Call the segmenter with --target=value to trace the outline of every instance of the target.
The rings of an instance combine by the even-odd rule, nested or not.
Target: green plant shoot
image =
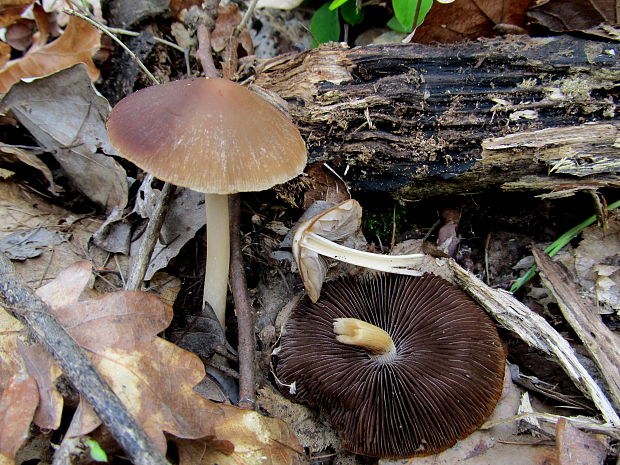
[[[596,215],[592,215],[581,223],[567,231],[546,248],[544,250],[551,258],[555,255],[567,244],[578,235],[586,228],[593,224],[596,220]],[[527,270],[527,272],[514,282],[510,289],[510,293],[514,293],[519,289],[533,277],[537,271],[537,267],[534,265]],[[620,200],[608,205],[607,210],[610,211],[616,208],[620,207]]]
[[[86,439],[85,442],[89,449],[90,455],[93,460],[99,462],[107,462],[108,460],[107,454],[105,452],[97,441],[92,439]]]

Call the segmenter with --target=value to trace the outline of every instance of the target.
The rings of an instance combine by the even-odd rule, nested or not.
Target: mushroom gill
[[[478,428],[494,408],[502,392],[505,356],[495,326],[483,310],[459,288],[436,276],[428,274],[418,277],[388,274],[354,278],[344,278],[325,284],[321,298],[314,304],[305,296],[292,312],[286,324],[277,358],[276,372],[280,382],[296,387],[293,399],[322,409],[335,427],[341,431],[344,447],[351,452],[376,457],[408,457],[434,454],[446,449]]]

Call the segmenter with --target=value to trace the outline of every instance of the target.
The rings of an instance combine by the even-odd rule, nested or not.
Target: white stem
[[[207,253],[203,302],[209,302],[223,329],[225,329],[225,321],[226,299],[228,287],[229,264],[230,258],[230,244],[228,195],[210,194],[205,194],[207,237]]]
[[[300,246],[307,249],[324,256],[355,265],[386,272],[415,276],[420,276],[422,273],[413,269],[425,256],[424,254],[394,255],[385,255],[361,251],[343,246],[324,238],[316,233],[306,231],[300,241]]]

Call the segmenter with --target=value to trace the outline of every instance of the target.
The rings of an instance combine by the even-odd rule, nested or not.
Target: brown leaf
[[[593,28],[603,23],[614,25],[618,24],[617,9],[617,1],[607,0],[548,0],[540,2],[529,11],[528,16],[534,19],[540,24],[556,32],[583,31]]]
[[[58,307],[65,305],[72,304],[77,302],[92,278],[92,266],[89,261],[83,260],[71,265],[59,273],[54,280],[36,290],[36,294],[49,305]]]
[[[38,401],[38,393],[35,380],[24,371],[26,370],[22,369],[14,373],[7,382],[1,382],[2,391],[0,397],[0,431],[0,463],[12,463],[19,448],[28,436],[29,429]]]
[[[172,308],[153,295],[144,292],[128,291],[121,291],[113,293],[105,294],[96,299],[79,302],[54,308],[53,312],[58,321],[83,348],[96,353],[111,347],[120,349],[131,350],[147,342],[151,341],[170,324],[172,317]]]
[[[456,0],[452,3],[446,4],[434,2],[433,6],[422,24],[416,32],[413,38],[413,42],[424,43],[440,42],[444,43],[457,42],[462,40],[495,35],[494,28],[498,25],[512,25],[521,28],[525,26],[525,12],[532,0]]]
[[[565,418],[561,418],[556,425],[556,441],[558,465],[599,465],[603,464],[607,455],[607,440],[604,436],[588,434],[581,431],[575,427]]]
[[[303,451],[297,440],[292,434],[284,422],[262,416],[256,412],[238,409],[227,409],[225,420],[215,427],[216,437],[227,438],[235,446],[232,450],[226,447],[227,441],[216,441],[211,437],[196,441],[178,441],[180,465],[210,465],[216,463],[220,465],[236,465],[240,463],[248,465],[282,465],[296,463]]]
[[[27,345],[18,341],[18,351],[22,358],[28,373],[36,382],[38,393],[38,404],[33,422],[38,426],[42,428],[56,430],[60,425],[63,406],[63,399],[56,387],[55,382],[62,373],[49,353],[42,346],[36,345]]]
[[[239,36],[234,36],[233,32],[240,22],[242,17],[238,7],[235,3],[222,4],[219,5],[216,24],[211,36],[211,43],[213,50],[223,55],[222,66],[223,73],[225,77],[232,77],[236,71],[238,62],[238,58],[249,55],[253,53],[253,42],[249,32],[245,27]]]
[[[203,0],[170,0],[170,9],[173,16],[178,19],[180,14],[182,10],[191,8],[193,6],[201,7]]]
[[[209,437],[210,445],[219,444],[224,452],[231,452],[230,443],[241,457],[252,459],[259,454],[275,457],[278,464],[292,463],[296,441],[284,423],[232,406],[214,403],[198,394],[193,388],[205,377],[204,367],[199,357],[155,336],[169,325],[173,310],[150,293],[125,291],[107,294],[95,299],[55,306],[55,301],[63,302],[74,301],[87,279],[85,275],[91,268],[79,262],[44,289],[53,314],[75,340],[86,349],[95,366],[162,452],[166,450],[165,431],[179,438],[194,439]],[[99,424],[91,409],[81,404],[78,427],[73,428],[70,435],[77,436],[88,433]],[[71,291],[72,297],[68,299],[54,291],[73,279],[81,282]]]
[[[316,201],[321,200],[335,204],[343,202],[350,198],[347,186],[342,179],[338,178],[333,172],[329,170],[322,164],[314,164],[307,169],[307,180],[310,185],[305,191],[303,208],[306,209]]]
[[[39,77],[49,75],[79,63],[85,63],[90,78],[94,81],[99,77],[99,71],[92,60],[92,56],[100,48],[100,34],[99,30],[85,21],[76,17],[71,17],[68,25],[63,34],[56,40],[40,47],[33,47],[21,58],[8,62],[0,72],[0,93],[6,93],[13,84],[24,78]]]
[[[34,2],[34,0],[0,0],[0,27],[7,27],[20,17],[24,10]]]

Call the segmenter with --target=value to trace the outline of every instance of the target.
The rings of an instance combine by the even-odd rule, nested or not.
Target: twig
[[[66,9],[63,11],[67,14],[78,17],[92,25],[108,36],[113,40],[136,62],[139,67],[156,86],[159,82],[136,55],[113,33],[105,26],[83,14],[71,9]]]
[[[136,256],[132,260],[129,273],[125,286],[125,290],[140,290],[142,283],[162,226],[176,190],[175,186],[169,183],[164,183],[159,200],[156,204],[152,216],[149,220],[146,229],[143,234],[143,238]],[[147,175],[143,182],[143,186],[148,186],[154,181],[152,175]]]
[[[248,23],[250,19],[254,12],[258,0],[252,0],[242,18],[240,22],[235,28],[233,32],[233,37],[235,38],[239,37],[239,36]]]
[[[255,391],[255,348],[254,315],[249,301],[241,244],[240,219],[240,194],[229,195],[231,221],[230,222],[230,234],[231,254],[230,273],[232,292],[235,304],[238,328],[239,380],[239,406],[248,409],[254,409],[256,400]]]
[[[211,45],[211,32],[206,24],[200,24],[197,31],[197,37],[199,46],[196,53],[204,72],[207,77],[214,77],[219,76],[213,60]]]
[[[462,268],[453,260],[448,260],[449,266],[454,274],[455,280],[476,300],[505,328],[518,334],[521,339],[529,345],[555,357],[566,373],[583,393],[592,400],[603,416],[606,422],[615,427],[620,426],[620,417],[600,387],[581,363],[568,343],[547,321],[520,302],[507,292],[490,288],[477,278]]]
[[[578,293],[575,287],[573,278],[566,269],[557,263],[553,262],[550,257],[533,247],[533,255],[538,266],[543,284],[548,288],[555,297],[566,320],[575,331],[579,337],[607,383],[608,390],[610,397],[617,407],[620,407],[620,375],[618,371],[620,364],[620,349],[615,334],[604,324],[593,303]]]
[[[111,27],[106,28],[112,33],[122,35],[126,35],[132,37],[137,37],[141,35],[141,33],[135,31],[131,31],[123,29]],[[181,52],[185,53],[186,49],[172,42],[165,39],[153,36],[153,40],[157,42],[167,46],[175,49]]]
[[[79,346],[49,312],[49,308],[23,281],[16,273],[12,263],[0,252],[0,303],[14,316],[24,323],[34,338],[46,348],[54,358],[65,376],[81,394],[85,397],[114,438],[136,465],[169,465],[169,463],[145,433],[140,424],[135,420],[98,372]]]
[[[490,420],[481,425],[480,429],[484,430],[492,428],[499,425],[534,417],[535,418],[549,423],[556,424],[560,419],[564,418],[570,421],[575,427],[595,433],[607,435],[615,439],[620,439],[620,428],[599,423],[595,419],[586,417],[568,417],[556,415],[548,413],[536,412],[528,412],[505,418]]]

